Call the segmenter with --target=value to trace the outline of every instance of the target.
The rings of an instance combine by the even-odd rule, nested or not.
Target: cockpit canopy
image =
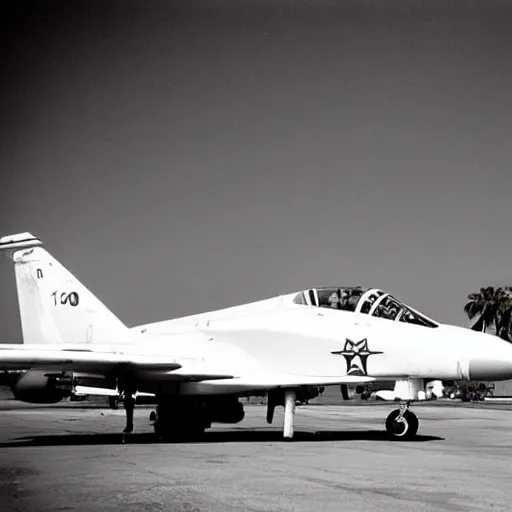
[[[356,286],[354,287],[330,287],[309,289],[301,292],[292,300],[296,304],[342,310],[350,312],[366,314],[375,317],[383,318],[395,321],[410,323],[427,327],[434,328],[438,326],[436,322],[418,312],[382,290]]]

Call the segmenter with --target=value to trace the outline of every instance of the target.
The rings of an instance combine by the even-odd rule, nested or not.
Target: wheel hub
[[[393,423],[392,429],[392,433],[397,436],[401,436],[402,435],[406,432],[407,428],[407,424],[406,419],[402,418],[400,419],[396,419]]]

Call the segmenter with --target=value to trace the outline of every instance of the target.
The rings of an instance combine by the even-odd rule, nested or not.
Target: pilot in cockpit
[[[350,310],[353,309],[350,305],[350,300],[352,296],[350,292],[346,290],[342,290],[344,291],[341,294],[340,305],[340,309],[346,310]],[[357,298],[356,301],[357,303]]]
[[[328,298],[327,302],[330,308],[337,309],[341,309],[341,300],[339,295],[339,291],[333,291]]]
[[[349,293],[345,290],[342,291],[338,290],[332,292],[328,298],[327,302],[330,308],[348,310],[349,308]]]

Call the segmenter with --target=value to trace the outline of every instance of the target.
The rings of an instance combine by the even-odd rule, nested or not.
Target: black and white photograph
[[[0,510],[15,512],[511,512],[512,497],[512,0],[5,0],[0,9]]]

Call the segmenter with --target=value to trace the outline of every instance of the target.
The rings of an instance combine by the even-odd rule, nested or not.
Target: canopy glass
[[[418,312],[391,295],[379,289],[353,286],[351,287],[335,287],[315,288],[302,291],[294,298],[293,303],[317,307],[343,310],[349,312],[360,313],[391,320],[415,324],[433,328],[438,326],[439,324],[426,316]]]

